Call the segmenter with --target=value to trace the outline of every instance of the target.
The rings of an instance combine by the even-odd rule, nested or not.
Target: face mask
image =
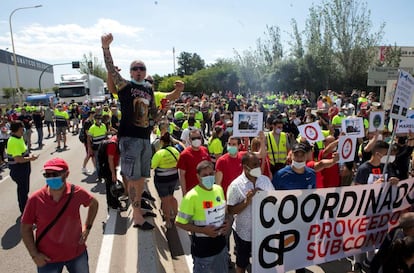
[[[233,132],[233,127],[227,127],[226,130],[226,132],[231,133]]]
[[[58,176],[60,177],[54,177],[46,178],[46,184],[53,190],[57,190],[61,189],[63,185],[63,181],[62,177]]]
[[[140,85],[144,85],[145,84],[145,80],[139,81],[139,82],[133,79],[131,79],[131,83],[132,82],[135,84]]]
[[[213,186],[213,185],[215,182],[215,177],[213,176],[204,176],[206,177],[201,177],[201,180],[202,184],[205,188],[210,190]]]
[[[395,155],[390,155],[389,157],[389,161],[387,162],[392,163],[395,161]],[[383,164],[387,163],[386,162],[387,156],[382,156],[380,162]]]
[[[344,113],[343,112],[339,112],[338,115],[340,116],[344,116]]]
[[[229,146],[228,144],[227,148],[227,152],[228,151],[230,155],[234,155],[237,154],[238,151],[237,146]]]
[[[297,169],[301,169],[305,167],[306,166],[306,162],[305,161],[301,162],[297,162],[292,160],[292,167],[296,168]]]
[[[282,131],[282,129],[276,128],[275,131],[276,134],[280,134]]]
[[[192,140],[191,145],[196,148],[197,148],[201,146],[201,140],[199,139],[194,139],[196,140]]]
[[[249,174],[252,176],[257,178],[257,177],[261,176],[262,172],[261,174],[261,170],[260,167],[255,167],[257,168],[250,169]]]

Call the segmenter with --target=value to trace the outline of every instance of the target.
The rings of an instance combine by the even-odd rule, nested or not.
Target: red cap
[[[59,158],[54,158],[50,160],[49,160],[45,163],[43,168],[44,170],[48,170],[59,171],[68,170],[68,164],[63,159]]]

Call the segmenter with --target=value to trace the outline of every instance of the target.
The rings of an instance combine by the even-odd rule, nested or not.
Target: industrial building
[[[20,87],[25,90],[34,89],[39,89],[39,81],[41,75],[41,88],[43,91],[48,90],[50,93],[55,85],[54,78],[53,65],[48,64],[40,61],[16,54],[17,67]],[[16,93],[14,97],[11,95],[9,99],[4,89],[11,88],[16,89],[16,76],[14,62],[13,53],[0,49],[0,103],[9,103],[20,102]],[[26,93],[23,95],[27,95],[27,91]]]

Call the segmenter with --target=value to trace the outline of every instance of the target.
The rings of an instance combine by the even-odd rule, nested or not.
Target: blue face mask
[[[237,150],[237,146],[229,146],[228,144],[227,149],[227,150],[230,155],[234,155],[237,154],[238,148]]]
[[[133,79],[131,79],[131,83],[132,82],[135,84],[140,85],[144,85],[146,83],[145,80],[139,81],[139,82]]]
[[[54,177],[46,178],[46,184],[48,185],[50,189],[54,190],[58,190],[62,188],[63,184],[63,180],[61,176],[57,177]]]
[[[201,181],[203,186],[207,189],[209,190],[212,189],[213,185],[215,182],[215,177],[213,176],[204,176],[206,177],[201,177]]]
[[[227,127],[226,130],[228,133],[232,133],[233,131],[233,127]]]

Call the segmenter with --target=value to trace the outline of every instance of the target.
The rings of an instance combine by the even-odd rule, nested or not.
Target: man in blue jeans
[[[38,273],[61,273],[65,265],[69,273],[89,273],[88,256],[85,243],[93,224],[98,208],[98,201],[87,191],[79,186],[71,184],[67,181],[69,173],[68,165],[62,158],[55,158],[48,161],[44,164],[44,174],[46,185],[32,194],[27,203],[22,217],[21,234],[22,239],[34,263],[36,264]],[[82,226],[80,214],[80,205],[88,208],[87,216]],[[34,224],[36,227],[34,237],[33,228]]]

